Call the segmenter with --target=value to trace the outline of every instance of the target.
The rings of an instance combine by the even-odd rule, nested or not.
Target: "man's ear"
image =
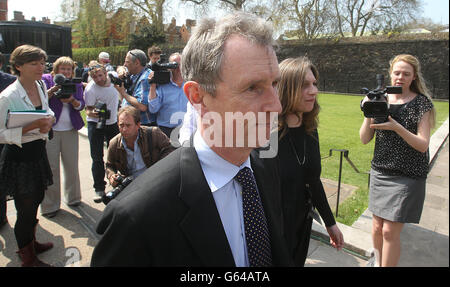
[[[188,100],[195,109],[196,109],[197,113],[202,114],[202,112],[205,112],[204,97],[205,93],[198,83],[194,81],[189,81],[184,84],[183,90]]]

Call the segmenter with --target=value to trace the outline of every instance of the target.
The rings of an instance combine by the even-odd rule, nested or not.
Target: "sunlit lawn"
[[[364,145],[360,142],[359,135],[359,129],[363,119],[363,115],[359,107],[360,102],[363,96],[357,96],[330,94],[320,94],[318,99],[321,106],[321,111],[319,115],[319,133],[321,152],[322,158],[329,156],[330,149],[345,149],[349,151],[348,157],[362,174],[356,173],[345,159],[343,159],[343,165],[341,182],[359,187],[354,194],[345,201],[340,203],[338,221],[345,224],[350,225],[364,212],[367,207],[368,201],[368,175],[366,174],[370,169],[370,163],[373,155],[374,139],[369,144]],[[332,156],[322,160],[322,177],[338,181],[340,152],[334,150]],[[448,116],[449,112],[449,102],[434,101],[437,113],[436,127],[434,128],[433,132],[443,123]],[[82,116],[85,121],[85,111],[82,111]]]
[[[368,194],[368,175],[366,174],[370,169],[370,163],[373,155],[374,139],[369,144],[364,145],[360,142],[359,135],[359,129],[363,119],[363,115],[359,107],[360,102],[363,96],[356,96],[329,94],[320,94],[318,99],[321,106],[321,111],[319,115],[319,134],[322,158],[329,156],[329,149],[345,149],[349,151],[348,156],[360,172],[364,172],[362,175],[355,172],[347,161],[343,158],[343,165],[341,182],[359,187],[352,197],[339,206],[339,216],[338,221],[351,225],[361,214],[367,208]],[[322,177],[338,181],[340,153],[334,150],[332,157],[326,158],[322,160]],[[449,112],[449,103],[434,101],[437,112],[437,123],[433,132],[443,123],[448,116]]]

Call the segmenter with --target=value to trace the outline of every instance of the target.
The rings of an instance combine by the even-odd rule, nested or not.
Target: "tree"
[[[163,16],[164,7],[166,0],[124,0],[120,3],[123,5],[131,8],[134,10],[138,10],[151,20],[151,24],[155,26],[153,27],[162,31],[164,30],[163,21]]]
[[[61,4],[61,11],[60,18],[65,20],[66,21],[73,21],[77,19],[80,9],[80,0],[63,0]]]
[[[292,33],[300,39],[305,40],[314,39],[326,35],[332,35],[331,27],[332,11],[330,7],[331,1],[329,0],[309,0],[305,1],[299,0],[287,0],[285,6],[288,9],[284,12],[289,16],[289,21],[295,29]]]
[[[201,15],[205,15],[212,9],[218,9],[219,7],[225,10],[230,11],[240,10],[255,14],[273,23],[275,33],[284,30],[285,14],[281,11],[285,11],[283,2],[286,0],[180,0],[187,4],[192,4],[197,7],[195,10]]]
[[[345,36],[345,32],[349,31],[352,36],[363,36],[369,27],[373,32],[390,30],[402,25],[407,21],[413,18],[420,8],[420,0],[334,0],[335,16],[337,20],[339,32],[343,38]]]
[[[217,0],[217,2],[225,7],[231,8],[235,10],[243,10],[245,2],[250,2],[251,0],[250,1],[246,0]],[[191,2],[197,5],[203,6],[207,6],[211,4],[212,1],[210,0],[182,0],[182,2]]]
[[[74,22],[74,34],[75,42],[81,47],[98,47],[105,46],[105,42],[107,38],[106,11],[102,9],[101,5],[100,0],[80,0],[80,8],[77,19]]]
[[[142,27],[137,33],[131,34],[129,46],[129,49],[140,49],[146,51],[149,46],[160,44],[165,42],[165,35],[163,31],[162,31],[154,25],[150,23],[150,25]]]

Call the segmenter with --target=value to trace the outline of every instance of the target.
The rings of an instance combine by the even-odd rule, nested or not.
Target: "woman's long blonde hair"
[[[416,93],[424,95],[432,101],[431,93],[430,92],[426,85],[426,83],[422,75],[420,62],[417,58],[411,55],[407,54],[401,54],[396,56],[392,59],[390,61],[389,75],[391,75],[394,65],[398,62],[402,61],[409,64],[413,67],[415,79],[411,82],[410,90]],[[431,111],[429,120],[430,128],[431,130],[435,126],[436,116],[436,111],[434,105]]]
[[[314,106],[311,112],[304,113],[301,115],[296,109],[296,107],[303,96],[301,93],[305,78],[308,70],[311,70],[317,81],[319,76],[317,68],[315,67],[307,57],[299,57],[297,58],[289,58],[282,61],[279,65],[281,74],[281,78],[278,84],[278,94],[282,107],[282,111],[278,117],[278,126],[281,139],[287,132],[287,116],[290,114],[294,114],[301,120],[306,132],[310,135],[318,126],[318,116],[320,107],[316,99]]]

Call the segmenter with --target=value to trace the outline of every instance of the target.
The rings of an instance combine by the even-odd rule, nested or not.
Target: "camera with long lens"
[[[361,90],[365,93],[369,100],[361,104],[361,108],[366,118],[374,118],[374,123],[383,123],[388,121],[389,111],[389,105],[388,101],[387,94],[402,94],[402,87],[396,86],[388,86],[384,88],[384,77],[381,73],[376,75],[377,87],[373,90],[369,91],[366,87]]]
[[[114,189],[107,193],[103,195],[102,200],[102,201],[105,205],[109,203],[112,200],[130,184],[134,179],[134,177],[132,176],[124,177],[121,175],[120,174],[116,180],[118,183],[118,184]]]
[[[94,112],[96,112],[98,115],[99,120],[97,123],[96,128],[99,129],[103,129],[106,125],[106,120],[110,118],[111,114],[111,111],[107,109],[107,107],[106,103],[101,102],[97,102],[95,105]]]
[[[82,78],[67,78],[63,75],[61,74],[57,74],[54,76],[54,80],[55,84],[61,86],[61,88],[53,94],[59,99],[65,99],[69,98],[72,94],[76,93],[76,84],[78,84],[82,82]]]
[[[148,80],[149,84],[155,83],[158,84],[166,84],[170,82],[170,72],[169,70],[175,69],[179,66],[177,62],[170,62],[164,63],[163,57],[166,55],[162,54],[160,60],[153,64],[152,63],[151,70],[155,72],[154,73],[153,78]]]
[[[126,75],[126,76],[122,78],[118,76],[117,72],[110,71],[109,73],[108,71],[108,75],[112,83],[115,85],[121,86],[123,82],[124,86],[124,87],[128,92],[128,90],[132,85],[132,80],[130,75]]]

